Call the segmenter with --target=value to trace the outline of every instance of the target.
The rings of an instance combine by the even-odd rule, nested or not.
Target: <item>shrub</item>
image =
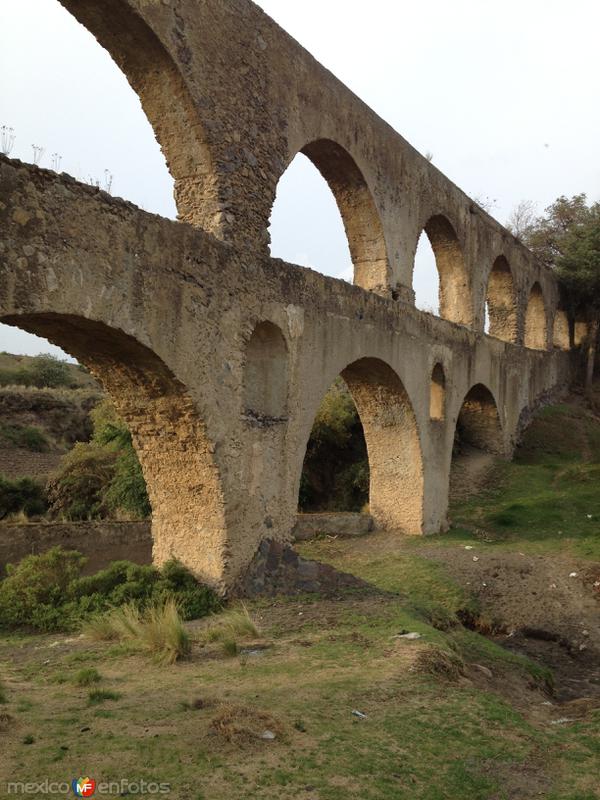
[[[55,388],[63,386],[72,386],[72,381],[68,364],[49,354],[43,354],[35,357],[32,361],[28,371],[31,376],[33,386],[40,388]]]
[[[116,454],[112,451],[92,443],[79,443],[63,458],[61,472],[48,486],[48,494],[51,514],[70,520],[100,519],[106,516],[108,509],[105,497],[106,488],[114,477]]]
[[[170,596],[176,597],[181,616],[186,620],[197,619],[218,611],[222,608],[221,602],[215,592],[205,585],[199,583],[189,571],[178,560],[171,560],[162,567],[159,580],[154,587],[153,595],[156,600]]]
[[[42,486],[29,478],[23,478],[12,481],[0,476],[0,519],[4,519],[11,514],[22,512],[29,517],[41,515],[45,513],[48,507],[46,492]]]
[[[201,617],[220,608],[218,597],[210,588],[201,584],[178,562],[168,562],[161,570],[124,561],[115,562],[105,569],[90,576],[81,576],[81,571],[86,559],[76,551],[66,551],[57,547],[41,555],[29,555],[17,565],[7,567],[7,576],[0,584],[0,627],[9,628],[24,627],[42,631],[71,630],[78,628],[83,621],[94,619],[90,624],[96,626],[98,638],[109,638],[106,632],[106,621],[97,615],[131,604],[136,610],[155,605],[164,605],[172,598],[180,608],[179,614],[185,619]]]
[[[87,443],[79,443],[64,457],[60,474],[50,485],[51,511],[54,515],[73,520],[106,518],[123,512],[136,518],[147,518],[151,512],[146,486],[139,461],[133,447],[131,435],[125,424],[117,415],[110,401],[106,400],[97,405],[91,414],[94,429],[91,441]]]
[[[121,510],[141,519],[149,517],[151,513],[151,508],[147,492],[146,485],[139,460],[130,440],[116,458],[113,477],[106,491],[105,498],[107,507],[114,512]]]
[[[48,354],[44,354],[34,357],[27,366],[17,368],[0,370],[0,386],[6,386],[10,385],[33,386],[40,388],[48,388],[69,387],[73,385],[68,364]]]
[[[78,575],[85,561],[82,555],[74,551],[65,551],[55,547],[43,554],[26,556],[18,565],[7,565],[7,576],[0,584],[0,624],[4,627],[17,627],[24,626],[42,630],[53,630],[60,629],[65,621],[63,605],[70,594],[70,587]]]

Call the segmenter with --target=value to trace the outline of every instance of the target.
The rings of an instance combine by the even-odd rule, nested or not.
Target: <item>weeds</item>
[[[89,692],[88,697],[88,705],[97,705],[107,701],[116,701],[121,698],[121,694],[108,690],[96,689]]]
[[[78,686],[85,687],[90,686],[101,681],[101,674],[94,668],[86,668],[79,670],[75,677],[75,682]]]

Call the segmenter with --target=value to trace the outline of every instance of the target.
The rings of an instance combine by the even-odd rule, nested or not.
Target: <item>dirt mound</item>
[[[483,546],[470,549],[444,548],[428,548],[420,551],[423,556],[440,562],[451,577],[478,599],[485,624],[499,632],[495,639],[506,648],[529,656],[552,669],[556,679],[556,696],[558,700],[600,696],[600,608],[598,588],[599,576],[595,565],[560,556],[537,556],[518,553],[487,550]]]

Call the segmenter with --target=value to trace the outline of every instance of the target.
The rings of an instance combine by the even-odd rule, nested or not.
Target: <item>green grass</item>
[[[101,676],[97,669],[93,668],[83,668],[76,673],[75,680],[76,685],[83,687],[91,686],[101,681]]]
[[[559,405],[544,410],[529,428],[513,462],[498,464],[491,489],[451,508],[455,539],[460,540],[475,536],[491,544],[522,549],[537,553],[567,551],[579,557],[600,561],[600,425],[585,410],[569,405]],[[430,543],[448,540],[444,537],[432,537]]]
[[[121,694],[110,690],[96,689],[90,691],[88,695],[88,701],[89,705],[95,705],[100,704],[106,701],[116,701],[121,698]]]

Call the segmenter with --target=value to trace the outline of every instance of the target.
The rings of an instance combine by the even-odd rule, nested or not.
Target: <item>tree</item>
[[[553,203],[545,209],[544,215],[535,217],[533,204],[527,201],[522,201],[512,213],[508,223],[509,228],[547,267],[554,268],[563,253],[566,238],[573,228],[586,222],[590,211],[587,205],[587,196],[583,193],[569,198],[561,196]]]
[[[591,397],[600,323],[600,203],[596,203],[582,212],[578,208],[576,221],[572,221],[567,231],[560,240],[560,253],[556,261],[556,269],[559,279],[565,290],[570,313],[574,317],[584,317],[588,324],[587,357],[585,383],[586,394]]]
[[[548,267],[555,270],[560,282],[571,318],[585,319],[588,325],[587,354],[585,388],[587,395],[591,395],[599,329],[600,313],[600,202],[588,207],[586,194],[582,193],[569,198],[562,196],[545,209],[544,215],[535,218],[533,204],[523,200],[512,213],[508,223],[509,229]]]
[[[517,238],[525,243],[536,221],[536,204],[532,201],[522,200],[511,213],[508,219],[507,226],[508,230]]]
[[[43,354],[33,358],[29,371],[33,385],[39,388],[55,388],[63,386],[71,386],[73,382],[71,378],[70,370],[68,364],[49,354]]]

